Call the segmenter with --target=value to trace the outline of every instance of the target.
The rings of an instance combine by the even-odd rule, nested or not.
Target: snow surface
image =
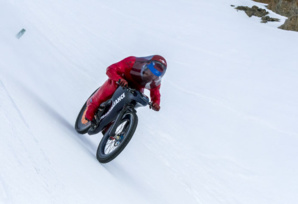
[[[231,5],[258,5],[265,8],[265,5],[246,0],[210,0],[206,1],[190,0],[152,0],[148,1],[126,0],[101,1],[97,0],[56,1],[44,0],[0,0],[0,155],[0,203],[130,203],[178,203],[231,204],[298,203],[298,125],[298,89],[297,32],[285,31],[276,28],[286,19],[271,12],[271,17],[278,17],[283,20],[278,23],[261,24],[259,17],[248,18],[244,12],[235,10]],[[77,134],[73,127],[78,112],[89,95],[108,78],[105,74],[106,67],[128,56],[147,56],[154,54],[164,55],[168,62],[168,71],[163,81],[161,91],[162,95],[161,112],[155,112],[145,108],[138,110],[139,124],[135,135],[125,150],[112,162],[104,165],[97,162],[95,155],[102,134],[91,136]],[[19,40],[15,35],[23,28],[27,30]]]

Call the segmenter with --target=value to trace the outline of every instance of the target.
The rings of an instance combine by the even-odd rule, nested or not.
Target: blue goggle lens
[[[149,69],[154,75],[159,77],[160,76],[164,73],[159,71],[155,68],[156,63],[154,62],[152,62],[147,66]]]

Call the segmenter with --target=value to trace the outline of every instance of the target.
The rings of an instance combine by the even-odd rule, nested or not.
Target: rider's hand
[[[153,103],[151,106],[151,108],[155,111],[159,111],[160,109],[160,105],[156,103]]]
[[[119,79],[118,84],[123,87],[127,87],[128,86],[128,82],[124,79]]]

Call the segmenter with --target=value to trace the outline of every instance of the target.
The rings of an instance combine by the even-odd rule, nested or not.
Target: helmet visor
[[[153,61],[147,65],[147,67],[155,76],[160,77],[165,73],[165,65],[157,61]]]
[[[139,74],[140,78],[141,76],[141,80],[139,83],[144,85],[146,88],[150,88],[158,86],[160,83],[162,78],[166,71],[166,66],[162,63],[158,61],[154,60],[147,60],[143,62],[138,64],[136,62],[135,65],[139,65],[142,67],[141,68],[140,72],[136,72],[137,68],[133,69],[132,69],[131,73],[133,76],[137,76]]]

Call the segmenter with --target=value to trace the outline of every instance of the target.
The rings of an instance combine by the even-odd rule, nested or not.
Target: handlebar
[[[123,89],[128,91],[133,94],[137,91],[140,93],[144,96],[148,98],[148,97],[136,89],[132,88],[128,86],[121,86],[120,83],[120,79],[115,83],[117,84],[123,88]],[[150,100],[148,103],[150,110],[152,108],[152,104],[153,104]]]

